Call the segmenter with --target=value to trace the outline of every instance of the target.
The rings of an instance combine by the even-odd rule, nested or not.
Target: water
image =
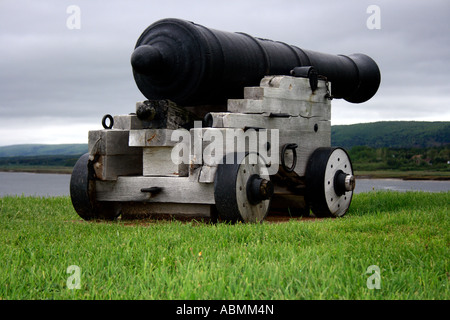
[[[58,196],[69,195],[70,174],[53,174],[12,172],[11,172],[0,172],[0,196],[10,195],[41,196]]]
[[[31,173],[9,172],[0,172],[0,196],[11,195],[40,196],[58,196],[69,195],[70,174],[41,174]],[[410,180],[406,181],[397,179],[357,179],[355,193],[368,192],[375,190],[412,191],[418,191],[437,192],[450,190],[450,181],[426,181],[428,180],[414,181]]]
[[[450,191],[450,181],[442,181],[420,180],[411,180],[389,179],[357,179],[356,182],[355,193],[367,192],[381,190],[404,191],[420,191],[433,192]]]

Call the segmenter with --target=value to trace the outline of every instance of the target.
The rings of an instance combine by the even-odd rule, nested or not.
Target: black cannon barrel
[[[243,87],[259,85],[262,78],[267,75],[289,75],[293,68],[303,66],[314,66],[318,73],[330,80],[332,95],[336,98],[342,98],[353,103],[359,103],[369,100],[378,90],[381,78],[378,66],[371,58],[364,54],[336,55],[327,54],[306,50],[280,42],[258,38],[242,33],[236,33],[213,30],[191,22],[178,19],[163,19],[152,24],[144,31],[138,40],[131,59],[136,85],[148,100],[169,99],[181,105],[221,104],[230,98],[243,98]]]

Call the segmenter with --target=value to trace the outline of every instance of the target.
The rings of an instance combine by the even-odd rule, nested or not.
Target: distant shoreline
[[[412,172],[396,171],[388,172],[390,171],[362,171],[355,174],[356,179],[388,179],[411,180],[419,180],[442,181],[450,181],[450,172],[416,171]],[[20,172],[27,173],[60,174],[72,174],[72,168],[0,168],[0,172]]]
[[[19,169],[0,168],[0,172],[24,173],[53,174],[71,174],[72,172],[72,168],[68,169]]]
[[[356,179],[390,179],[407,180],[428,181],[450,181],[450,177],[448,176],[399,176],[395,175],[391,176],[387,175],[378,175],[376,174],[370,175],[364,174],[366,175],[355,175]]]
[[[393,170],[391,171],[356,171],[355,175],[357,179],[389,179],[412,180],[421,180],[444,181],[450,181],[450,172],[434,171],[399,171]]]

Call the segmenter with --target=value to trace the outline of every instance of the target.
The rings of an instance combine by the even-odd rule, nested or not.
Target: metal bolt
[[[349,174],[350,175],[346,175],[344,183],[346,192],[347,191],[353,191],[355,187],[356,183],[355,178],[353,175]]]

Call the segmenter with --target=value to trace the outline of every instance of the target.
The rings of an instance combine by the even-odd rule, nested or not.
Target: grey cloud
[[[0,145],[18,143],[33,136],[32,132],[24,134],[26,128],[20,128],[20,119],[27,119],[37,124],[32,130],[46,132],[56,124],[71,122],[74,137],[86,138],[86,124],[98,123],[104,113],[119,114],[134,112],[134,102],[145,99],[134,83],[129,60],[137,38],[148,25],[161,18],[172,17],[187,19],[214,29],[245,32],[255,36],[278,40],[307,49],[335,54],[366,53],[377,61],[382,73],[382,83],[376,96],[365,104],[356,105],[334,100],[332,124],[391,120],[450,120],[449,102],[450,98],[449,64],[450,46],[448,39],[450,4],[446,1],[386,1],[332,0],[317,1],[282,0],[278,1],[132,1],[50,1],[3,0],[0,5],[0,118],[12,125],[1,131]],[[66,26],[66,7],[75,4],[81,8],[81,30],[69,30]],[[375,3],[381,8],[381,30],[370,30],[366,27],[367,7]]]

